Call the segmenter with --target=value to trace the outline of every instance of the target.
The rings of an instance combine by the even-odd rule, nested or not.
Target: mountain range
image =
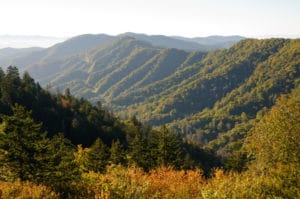
[[[206,38],[190,38],[159,36],[150,36],[142,34],[126,33],[117,36],[101,35],[84,35],[72,38],[66,41],[45,49],[30,49],[24,54],[8,60],[4,58],[0,61],[1,65],[16,65],[23,71],[27,70],[33,77],[49,90],[62,92],[68,88],[75,96],[86,98],[95,103],[101,101],[103,105],[111,109],[120,117],[126,117],[135,116],[143,122],[156,126],[165,124],[182,133],[187,141],[206,146],[225,155],[227,151],[235,147],[254,124],[259,117],[272,107],[279,95],[288,93],[300,83],[300,39],[278,39],[245,39],[239,36],[227,37],[214,36]],[[1,50],[0,56],[5,57],[5,50]]]

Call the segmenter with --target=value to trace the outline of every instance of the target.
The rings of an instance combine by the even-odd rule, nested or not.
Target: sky
[[[56,37],[70,37],[82,34],[93,33],[91,34],[104,33],[114,35],[126,32],[131,32],[151,34],[159,34],[173,36],[175,35],[189,37],[193,37],[215,35],[240,35],[248,37],[257,37],[261,38],[270,37],[287,37],[291,38],[300,37],[300,0],[0,0],[0,35],[36,35]]]

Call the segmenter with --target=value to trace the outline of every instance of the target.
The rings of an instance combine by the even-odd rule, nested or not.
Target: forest
[[[263,114],[249,131],[240,149],[230,158],[223,160],[210,150],[204,149],[183,140],[180,135],[164,126],[157,128],[142,124],[134,117],[129,120],[120,120],[110,112],[102,108],[101,103],[93,105],[86,100],[74,98],[68,89],[63,94],[50,92],[43,89],[26,72],[21,78],[17,68],[10,66],[6,72],[0,70],[1,97],[0,156],[1,160],[0,179],[1,198],[45,198],[298,198],[300,194],[300,163],[299,156],[300,148],[298,143],[300,139],[300,90],[299,86],[290,93],[277,98],[275,105]]]

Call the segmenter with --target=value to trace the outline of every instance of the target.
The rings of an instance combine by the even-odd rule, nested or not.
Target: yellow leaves
[[[176,170],[166,167],[157,168],[147,173],[141,169],[133,166],[128,168],[118,165],[112,165],[107,168],[107,173],[98,173],[92,172],[84,173],[80,182],[71,182],[72,192],[72,197],[82,198],[113,199],[126,199],[139,198],[156,199],[160,198],[169,199],[202,199],[253,198],[296,198],[300,195],[299,188],[297,191],[297,182],[299,185],[299,167],[282,165],[267,172],[263,173],[258,173],[250,170],[242,173],[235,173],[233,172],[227,173],[220,169],[215,170],[212,178],[204,179],[201,170]],[[57,194],[47,187],[26,182],[17,181],[13,183],[0,181],[0,198],[47,198],[45,199],[59,198]]]
[[[3,199],[9,199],[13,198],[20,199],[28,199],[32,198],[39,199],[58,199],[59,195],[54,192],[48,187],[41,185],[37,185],[30,182],[22,182],[18,180],[19,181],[11,182],[6,182],[0,181],[0,198]]]
[[[90,150],[90,148],[83,148],[82,145],[77,145],[77,150],[74,154],[74,162],[76,162],[79,166],[80,171],[83,172],[87,171],[86,165],[85,164],[88,160],[88,158],[87,157]]]
[[[215,179],[219,180],[223,178],[224,176],[224,170],[220,169],[216,169],[214,173],[214,175]]]
[[[107,168],[107,173],[102,174],[91,172],[83,174],[83,182],[87,185],[89,192],[93,192],[95,194],[95,198],[157,198],[200,198],[200,189],[204,181],[202,177],[202,171],[198,170],[182,171],[177,171],[170,168],[163,167],[153,170],[148,173],[144,172],[141,168],[133,167],[125,168],[119,165],[112,165]]]

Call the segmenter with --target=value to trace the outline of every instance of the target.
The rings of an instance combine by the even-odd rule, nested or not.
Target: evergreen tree
[[[31,112],[25,110],[25,108],[16,104],[12,109],[14,114],[10,116],[2,116],[2,123],[0,129],[0,138],[1,166],[6,169],[6,173],[10,173],[13,175],[7,177],[20,178],[22,181],[27,180],[52,186],[56,188],[61,186],[62,182],[65,183],[78,179],[80,174],[77,166],[74,161],[74,146],[60,134],[56,135],[52,140],[46,137],[46,132],[41,132],[41,123],[35,123],[31,116]]]
[[[136,164],[136,165],[145,169],[149,169],[148,149],[147,145],[146,138],[142,136],[140,132],[137,132],[135,136],[130,144],[129,160],[131,164]]]
[[[91,170],[97,172],[104,172],[108,161],[109,156],[107,147],[100,138],[97,138],[96,140],[90,148],[90,152],[89,150],[88,155],[87,160],[88,158],[87,166],[88,170]]]
[[[110,153],[110,162],[113,164],[123,164],[125,163],[125,159],[124,157],[125,153],[123,149],[122,145],[118,139],[117,141],[113,141],[111,146]]]
[[[48,148],[49,149],[46,155],[48,156],[47,160],[47,164],[45,169],[44,181],[47,184],[52,185],[52,186],[56,184],[60,187],[60,182],[67,183],[73,181],[79,180],[80,176],[79,165],[76,163],[74,154],[75,154],[76,149],[74,145],[60,133],[52,138],[50,144]]]
[[[44,167],[46,159],[44,156],[48,150],[47,148],[49,144],[49,139],[46,138],[46,133],[40,131],[41,127],[41,124],[35,123],[31,117],[31,112],[26,111],[24,107],[16,104],[13,108],[13,116],[2,116],[2,122],[0,130],[0,145],[2,161],[3,166],[7,168],[18,178],[22,180],[34,180],[39,178],[41,171]]]
[[[166,126],[162,126],[160,133],[158,147],[159,154],[158,159],[158,164],[160,165],[169,166],[173,166],[178,169],[183,163],[184,162],[183,157],[183,150],[182,143],[179,136],[173,132],[169,131]]]
[[[21,81],[19,75],[18,69],[15,67],[9,66],[7,69],[6,75],[1,83],[1,100],[4,104],[9,105],[13,105],[11,104],[19,102],[20,92],[18,92],[20,89],[21,85]]]

